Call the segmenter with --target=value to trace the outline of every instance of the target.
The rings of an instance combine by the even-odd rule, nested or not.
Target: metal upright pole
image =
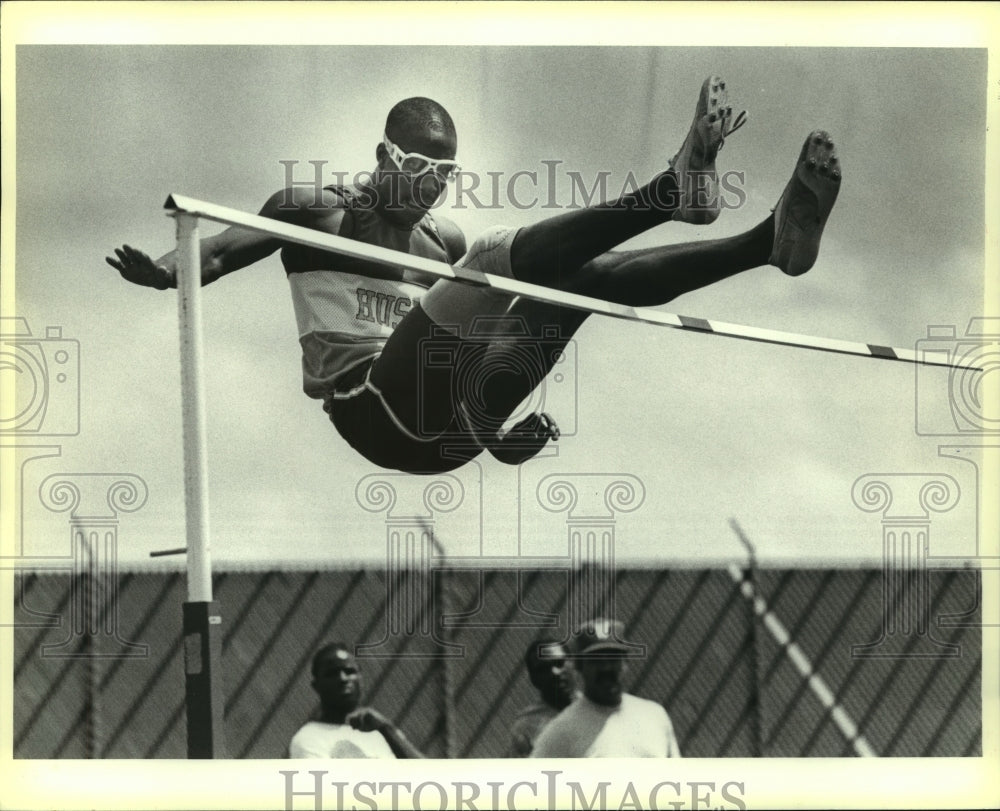
[[[187,746],[189,758],[224,758],[223,697],[221,681],[221,615],[212,595],[205,418],[202,366],[203,349],[200,301],[201,287],[200,243],[197,216],[178,211],[175,215],[177,227],[178,307],[180,331],[181,383],[187,549],[187,601],[183,606],[183,628],[186,684]]]
[[[764,753],[763,725],[760,677],[761,679],[758,628],[758,615],[755,603],[757,597],[758,585],[756,548],[735,518],[730,518],[730,525],[748,553],[748,563],[747,576],[750,584],[749,611],[749,632],[752,678],[750,688],[750,702],[752,710],[752,720],[755,757],[762,757]]]

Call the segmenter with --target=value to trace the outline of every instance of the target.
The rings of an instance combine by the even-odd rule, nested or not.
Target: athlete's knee
[[[618,259],[614,254],[606,253],[593,258],[581,267],[579,273],[574,276],[572,292],[601,299],[610,300],[615,288],[615,283],[616,270],[619,263]]]
[[[510,278],[514,276],[511,266],[511,247],[519,229],[503,226],[494,226],[480,234],[473,242],[466,254],[458,261],[458,266],[472,268],[484,273]]]

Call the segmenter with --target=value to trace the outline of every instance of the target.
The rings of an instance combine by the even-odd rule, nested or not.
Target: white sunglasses
[[[394,162],[398,169],[410,176],[416,178],[431,172],[443,180],[449,181],[454,179],[461,167],[455,159],[435,159],[415,152],[405,153],[384,134],[383,143],[387,150],[390,158]]]

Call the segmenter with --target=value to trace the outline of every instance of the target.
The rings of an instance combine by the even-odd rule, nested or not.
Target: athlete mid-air
[[[392,107],[375,151],[377,165],[368,182],[351,187],[290,188],[277,191],[259,211],[262,216],[414,255],[629,306],[655,306],[750,269],[770,264],[793,276],[807,272],[816,260],[823,230],[838,193],[842,173],[829,136],[818,130],[808,136],[776,208],[753,229],[732,237],[632,251],[612,250],[635,235],[668,221],[707,224],[718,218],[721,203],[715,159],[727,136],[743,125],[743,115],[733,116],[724,82],[714,75],[703,83],[688,136],[666,169],[643,187],[616,200],[566,212],[523,228],[494,228],[478,238],[467,251],[464,234],[452,221],[429,212],[458,170],[456,128],[444,107],[427,98],[409,98]],[[547,413],[532,414],[507,431],[502,428],[522,401],[540,384],[589,313],[453,281],[288,243],[277,236],[233,227],[200,242],[203,285],[279,251],[290,284],[302,350],[305,393],[320,400],[343,439],[378,466],[425,475],[453,470],[486,450],[501,461],[516,465],[538,453],[559,431]],[[125,244],[106,260],[130,282],[160,289],[176,287],[177,257],[173,251],[157,260]],[[505,316],[525,326],[516,343],[473,335],[473,324],[485,316]],[[447,363],[464,365],[462,370],[427,364],[429,340],[448,343]],[[525,342],[537,341],[538,363],[523,363]],[[454,384],[457,371],[477,382],[472,391]]]

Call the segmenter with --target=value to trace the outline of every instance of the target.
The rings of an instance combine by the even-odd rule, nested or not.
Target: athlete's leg
[[[486,437],[497,436],[504,423],[508,421],[519,404],[533,392],[559,362],[566,347],[591,313],[525,298],[518,298],[503,319],[507,327],[506,334],[496,337],[481,356],[480,365],[470,377],[476,383],[466,390],[466,407],[471,421]],[[527,430],[545,430],[547,426],[528,424]]]
[[[511,268],[515,278],[560,289],[582,291],[587,284],[578,277],[579,270],[589,261],[644,231],[672,219],[698,223],[712,222],[719,214],[719,202],[715,162],[726,136],[741,127],[743,114],[733,123],[724,81],[713,75],[705,81],[701,89],[693,121],[683,145],[671,162],[671,170],[657,176],[647,185],[612,202],[568,212],[519,230],[511,248]]]
[[[794,171],[773,213],[752,230],[730,238],[675,245],[637,251],[604,253],[581,267],[574,279],[574,286],[580,293],[631,306],[659,306],[687,293],[759,266],[773,264],[792,276],[808,271],[816,260],[823,229],[837,197],[841,180],[841,167],[828,133],[814,130],[803,144]],[[485,422],[493,427],[504,423],[511,412],[553,368],[551,353],[541,355],[548,363],[518,376],[507,374],[484,382]],[[567,343],[587,318],[585,313],[519,298],[510,313],[525,319],[532,334],[542,334],[544,325],[554,325],[561,340]],[[485,359],[491,368],[501,369],[514,365],[503,358],[511,349],[499,342]]]
[[[488,344],[488,339],[472,337],[478,321],[485,317],[504,314],[515,297],[495,290],[442,279],[435,284],[409,312],[394,330],[372,370],[371,381],[398,419],[414,433],[428,438],[462,429],[455,421],[463,416],[460,408],[461,392],[456,389],[464,371],[474,368]],[[480,236],[458,264],[474,266],[481,271],[509,277],[510,244],[515,232],[506,228],[495,228]]]
[[[615,203],[570,213],[516,232],[502,230],[473,246],[471,265],[482,271],[560,287],[633,306],[654,306],[743,271],[772,262],[793,276],[806,271],[814,263],[822,231],[839,188],[840,174],[828,135],[815,131],[803,147],[793,175],[773,215],[747,233],[730,238],[629,252],[598,251],[609,241],[619,242],[663,220],[666,212],[675,211],[676,178],[671,171],[659,176],[653,183]],[[447,373],[434,380],[424,365],[429,337],[434,337],[435,327],[451,328],[461,342],[471,318],[505,308],[504,294],[446,282],[436,285],[421,306],[413,309],[391,338],[372,374],[406,423],[434,432],[455,424],[456,415],[488,445],[498,423],[502,423],[552,367],[551,359],[530,373],[505,381],[502,375],[482,384],[483,405],[472,423]],[[503,354],[511,349],[500,342],[488,354],[478,340],[468,353],[455,342],[452,357],[473,366],[485,363],[492,368],[504,367]],[[556,319],[564,325],[563,340],[569,340],[587,316],[571,313]],[[549,318],[547,305],[524,304],[538,318]],[[546,263],[555,264],[554,274]]]
[[[580,293],[629,306],[660,306],[685,293],[704,287],[747,270],[767,264],[774,240],[774,219],[772,215],[750,231],[730,238],[666,246],[627,252],[612,251],[599,256],[580,269]],[[558,348],[566,346],[589,316],[587,312],[521,298],[509,310],[509,316],[524,323],[526,331],[537,340],[538,352],[526,353],[521,340],[515,337],[494,343],[483,359],[482,389],[481,424],[495,431],[508,420],[512,412],[545,378],[558,360]]]
[[[565,348],[589,316],[588,312],[523,298],[517,299],[505,313],[506,335],[491,340],[480,331],[476,334],[474,320],[501,313],[503,300],[487,298],[464,314],[473,320],[453,325],[443,313],[434,319],[417,304],[392,334],[370,378],[397,418],[414,433],[430,439],[441,434],[477,439],[484,446],[503,454],[503,443],[496,444],[501,428],[515,410],[549,374]],[[750,231],[734,237],[634,251],[604,253],[585,265],[577,275],[581,293],[630,306],[662,306],[676,297],[767,263],[774,244],[774,215]],[[521,434],[507,435],[514,459],[527,458],[547,443],[544,422],[534,445]],[[470,297],[477,289],[446,282],[439,300]]]
[[[494,275],[513,277],[553,287],[584,291],[598,286],[592,275],[603,277],[606,265],[601,264],[587,273],[579,272],[590,260],[639,233],[671,219],[679,209],[678,175],[714,168],[714,160],[727,132],[731,110],[720,108],[721,93],[717,77],[710,77],[701,88],[692,128],[670,171],[660,174],[647,185],[615,201],[564,214],[518,231],[498,228],[478,238],[460,263]],[[458,417],[465,417],[443,364],[439,374],[422,367],[430,347],[440,339],[446,344],[437,355],[443,362],[450,352],[456,364],[473,370],[485,356],[487,345],[480,339],[469,339],[477,318],[505,312],[514,298],[491,290],[446,281],[437,283],[394,331],[372,371],[371,379],[400,421],[419,432],[444,430]],[[622,280],[629,297],[639,294],[627,280],[634,279],[636,285],[648,283],[649,274],[634,272]],[[582,324],[582,317],[572,316],[571,320]]]
[[[412,431],[400,424],[392,410],[388,408],[380,392],[367,384],[369,371],[365,364],[348,374],[352,379],[342,381],[344,385],[326,397],[324,407],[341,436],[357,451],[371,462],[383,468],[421,474],[436,474],[456,469],[482,450],[466,443],[455,443],[454,437],[449,437],[450,445],[414,436]]]
[[[633,306],[661,306],[684,294],[712,284],[742,272],[768,264],[774,241],[774,217],[773,213],[751,230],[732,237],[671,245],[633,251],[612,251],[599,256],[581,269],[579,287],[587,295],[617,303]]]
[[[584,264],[640,233],[670,220],[678,209],[679,195],[676,175],[669,170],[657,176],[649,184],[614,201],[567,212],[519,229],[510,249],[510,263],[513,276],[519,280],[564,290],[573,290],[579,286],[578,271]]]

